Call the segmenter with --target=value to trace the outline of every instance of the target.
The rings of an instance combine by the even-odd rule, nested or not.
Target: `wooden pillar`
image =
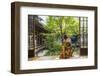
[[[28,48],[28,58],[34,57],[35,55],[35,51],[34,53],[35,49],[35,21],[33,21],[33,16],[32,15],[28,15],[28,31],[29,29],[28,33],[31,33],[33,37],[32,41],[33,39],[33,48],[32,49]],[[30,46],[29,43],[28,46]],[[28,38],[28,40],[29,40],[29,39]]]

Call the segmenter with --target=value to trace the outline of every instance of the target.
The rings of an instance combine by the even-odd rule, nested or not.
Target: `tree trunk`
[[[59,18],[59,23],[61,35],[61,41],[63,44],[63,38],[62,27],[62,17]]]

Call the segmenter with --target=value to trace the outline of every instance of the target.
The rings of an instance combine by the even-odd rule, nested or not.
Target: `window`
[[[80,19],[80,32],[81,38],[80,36],[81,40],[81,48],[87,48],[88,44],[88,17],[82,17],[78,18]]]

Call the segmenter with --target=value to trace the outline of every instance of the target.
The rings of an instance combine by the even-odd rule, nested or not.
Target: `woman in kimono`
[[[64,35],[63,42],[62,41],[62,46],[60,54],[60,58],[62,59],[66,59],[72,57],[72,52],[73,54],[71,43],[71,38],[66,35]]]

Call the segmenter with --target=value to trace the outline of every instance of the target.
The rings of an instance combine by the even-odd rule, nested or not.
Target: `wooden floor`
[[[27,59],[30,61],[37,60],[59,60],[60,59],[59,56],[44,56],[44,54],[48,51],[46,50],[43,51],[38,54],[38,56],[31,58]],[[79,50],[74,52],[73,53],[73,57],[72,57],[68,59],[73,59],[86,58],[88,56],[80,56],[80,51]]]
[[[59,60],[60,59],[59,56],[44,56],[40,57],[37,57],[29,58],[29,61],[38,60]],[[70,59],[76,59],[83,58],[87,58],[87,56],[77,56],[69,58]]]

